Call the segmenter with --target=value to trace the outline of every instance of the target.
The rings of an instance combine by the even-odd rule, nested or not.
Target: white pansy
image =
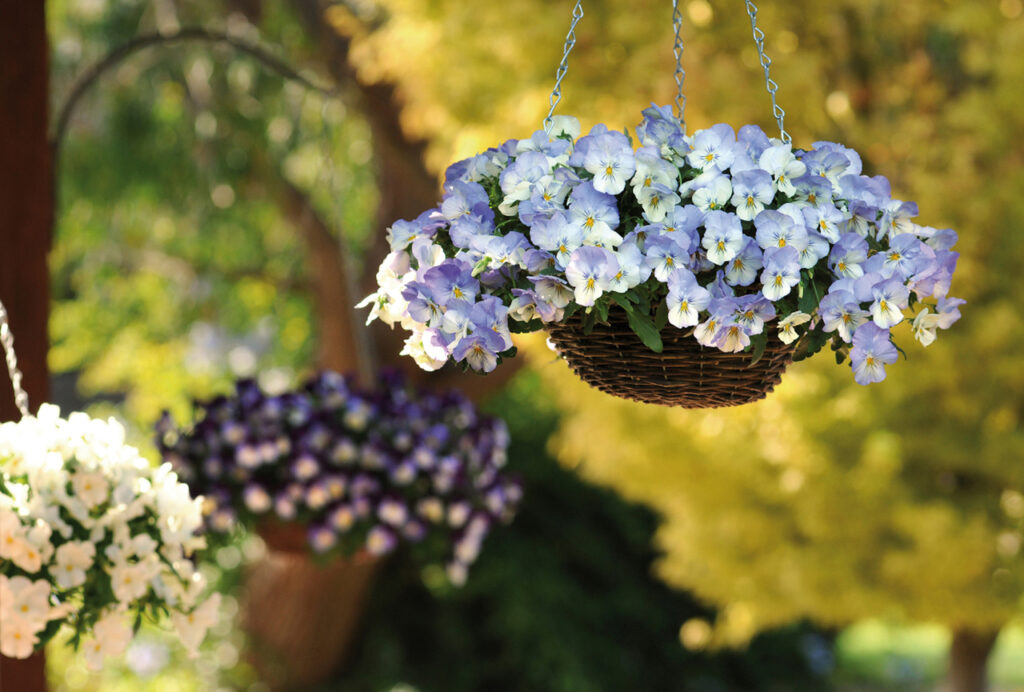
[[[93,637],[85,641],[82,647],[88,666],[96,671],[101,668],[104,658],[123,654],[132,638],[132,630],[124,616],[116,612],[108,612],[96,622],[93,628]]]
[[[58,585],[63,589],[67,589],[79,586],[86,581],[86,571],[91,568],[95,558],[95,547],[92,543],[71,541],[56,548],[54,564],[50,567],[50,571]]]
[[[49,598],[50,594],[50,587],[47,581],[41,579],[33,581],[23,576],[7,577],[0,575],[0,619],[4,619],[14,616],[22,619],[37,631],[43,629],[49,618],[50,612]]]
[[[928,346],[936,340],[936,330],[940,327],[941,317],[939,314],[933,313],[926,306],[915,318],[912,327],[913,337],[924,346]]]
[[[190,654],[195,655],[208,630],[217,623],[221,599],[220,594],[214,593],[206,601],[189,613],[176,612],[172,614],[171,619],[184,647]]]
[[[87,507],[91,509],[106,501],[109,497],[110,485],[102,473],[98,472],[78,472],[73,475],[71,480],[76,496],[84,502]]]
[[[16,616],[12,615],[7,617],[0,616],[0,654],[12,658],[23,659],[31,656],[38,642],[37,631],[29,622]]]
[[[799,311],[794,311],[778,322],[778,335],[780,340],[785,344],[789,344],[796,340],[799,336],[795,329],[796,326],[807,323],[811,318],[809,314]]]

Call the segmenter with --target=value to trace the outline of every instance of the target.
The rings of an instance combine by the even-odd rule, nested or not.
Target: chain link
[[[556,79],[554,87],[549,99],[550,109],[544,121],[545,128],[550,125],[554,111],[561,99],[561,83],[567,72],[569,55],[576,43],[575,28],[584,15],[582,4],[582,0],[577,0],[574,7],[570,27],[565,40],[562,59],[556,71]]]
[[[16,405],[23,417],[30,417],[28,396],[22,387],[22,374],[18,367],[14,346],[13,335],[9,325],[7,309],[0,301],[0,340],[5,354],[8,371],[12,385]]]
[[[752,33],[758,53],[760,62],[764,72],[766,87],[771,99],[773,114],[778,124],[781,140],[786,143],[791,143],[791,138],[784,127],[785,111],[777,104],[776,95],[779,86],[770,76],[771,59],[766,54],[764,50],[764,32],[757,26],[756,19],[758,9],[752,0],[745,0],[746,9],[750,18]]]
[[[682,64],[683,52],[684,48],[681,36],[682,18],[678,5],[678,0],[672,0],[673,14],[673,24],[675,32],[674,55],[676,60],[675,79],[677,86],[677,93],[675,101],[676,114],[680,121],[684,135],[686,131],[685,115],[686,99],[683,89],[686,74]]]

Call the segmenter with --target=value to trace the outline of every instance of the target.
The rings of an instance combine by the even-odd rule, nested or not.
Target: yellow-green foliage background
[[[952,292],[968,300],[963,320],[926,350],[913,343],[905,327],[897,333],[911,360],[893,365],[887,382],[862,389],[825,354],[792,368],[779,390],[763,403],[721,412],[687,412],[644,407],[600,395],[579,384],[536,340],[529,351],[565,414],[553,448],[580,473],[654,506],[663,514],[661,575],[723,608],[712,642],[739,644],[760,628],[806,616],[835,625],[878,614],[993,629],[1018,614],[1024,578],[1021,548],[1024,511],[1021,268],[1024,264],[1024,13],[1021,0],[862,0],[765,2],[760,17],[789,130],[799,147],[823,139],[843,142],[862,153],[867,173],[889,176],[895,196],[920,203],[922,224],[958,229],[963,256]],[[125,412],[145,430],[164,405],[182,415],[190,396],[214,391],[235,375],[278,369],[288,378],[308,367],[314,344],[305,254],[267,195],[268,167],[254,152],[276,159],[284,176],[310,190],[322,214],[340,221],[357,242],[372,232],[375,192],[368,128],[356,110],[335,104],[324,120],[320,101],[233,57],[190,45],[175,53],[142,55],[117,70],[77,115],[62,160],[55,252],[51,364],[56,371],[75,371],[84,393],[126,392]],[[536,129],[544,116],[571,9],[571,1],[445,2],[418,0],[360,1],[336,5],[329,16],[336,29],[354,38],[353,55],[362,79],[396,82],[408,131],[429,140],[428,161],[439,174],[447,162]],[[669,103],[674,96],[670,3],[666,0],[587,1],[558,112],[618,128],[634,126],[648,102]],[[742,0],[682,0],[690,130],[717,123],[774,125]],[[55,93],[65,93],[72,75],[120,41],[159,21],[158,12],[126,5],[56,0],[48,6],[54,42]],[[268,344],[242,370],[193,358],[206,353],[191,331],[199,323],[218,325],[240,340],[258,332],[269,322]],[[311,50],[284,7],[268,3],[261,39],[311,63]],[[208,4],[177,2],[181,25],[211,22]],[[322,184],[327,159],[338,169],[336,186]]]
[[[826,354],[792,368],[777,392],[759,404],[724,411],[694,412],[637,405],[598,394],[578,382],[535,341],[533,365],[548,378],[566,415],[555,446],[562,459],[589,477],[657,507],[666,518],[658,540],[666,555],[659,569],[665,579],[725,608],[711,637],[714,644],[740,644],[758,630],[805,616],[836,626],[866,616],[893,616],[987,629],[999,627],[1019,612],[1024,576],[1021,523],[1024,512],[1024,438],[1019,427],[1024,399],[1020,269],[1024,260],[1024,28],[1020,0],[996,2],[893,2],[866,0],[823,3],[804,1],[763,4],[761,16],[789,130],[798,146],[824,139],[843,142],[863,153],[866,172],[889,176],[895,196],[919,202],[921,223],[958,230],[962,255],[952,294],[968,298],[963,320],[926,350],[913,343],[906,325],[896,333],[911,357],[891,367],[886,383],[862,388]],[[512,137],[526,136],[542,118],[571,3],[430,3],[396,0],[370,17],[337,11],[332,19],[339,30],[357,36],[357,56],[363,78],[396,80],[406,101],[405,125],[431,140],[434,166]],[[614,127],[633,126],[647,102],[669,103],[674,94],[668,2],[586,3],[559,111]],[[689,124],[692,130],[718,122],[772,124],[742,2],[696,2],[684,3]]]

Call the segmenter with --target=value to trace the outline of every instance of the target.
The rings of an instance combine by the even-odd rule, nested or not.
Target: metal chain
[[[570,27],[565,40],[562,59],[556,71],[556,79],[554,87],[549,99],[550,109],[544,121],[545,128],[550,125],[554,111],[561,99],[561,83],[568,69],[568,57],[576,42],[575,28],[584,15],[582,4],[582,0],[577,0],[574,7]]]
[[[758,53],[761,65],[764,71],[766,87],[771,99],[773,114],[778,124],[781,140],[786,143],[791,143],[791,138],[784,128],[785,111],[777,104],[776,95],[779,86],[770,76],[771,59],[767,56],[764,50],[764,32],[757,26],[756,19],[758,9],[752,0],[745,0],[747,12],[750,18],[752,33]]]
[[[23,417],[30,417],[29,403],[28,396],[21,385],[23,376],[18,367],[14,346],[13,335],[9,325],[7,309],[0,301],[0,340],[5,354],[8,371],[12,385],[16,405]]]
[[[675,101],[676,114],[680,121],[684,135],[686,131],[685,115],[686,97],[683,91],[683,85],[686,75],[682,65],[682,58],[684,49],[681,36],[682,18],[678,5],[678,0],[672,0],[673,14],[673,24],[675,32],[674,55],[676,60],[675,79],[677,86],[677,93]]]

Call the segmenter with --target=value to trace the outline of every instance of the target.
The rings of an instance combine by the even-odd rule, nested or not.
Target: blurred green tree
[[[712,637],[718,644],[740,644],[760,629],[805,617],[835,627],[872,614],[944,623],[952,629],[950,681],[954,690],[983,690],[985,659],[1002,625],[1021,614],[1024,562],[1021,554],[1024,478],[1021,465],[1024,374],[1018,344],[1024,333],[1017,302],[1023,297],[1017,268],[1024,259],[1022,185],[1022,96],[1019,87],[1024,69],[1024,28],[1020,3],[891,3],[859,1],[829,4],[794,2],[762,14],[777,67],[781,102],[790,108],[789,130],[799,144],[821,139],[839,140],[863,152],[869,172],[888,174],[898,196],[919,201],[924,223],[957,228],[963,257],[953,292],[969,299],[965,320],[930,349],[911,348],[909,361],[892,366],[886,383],[861,389],[826,357],[794,367],[768,401],[735,410],[692,412],[644,407],[602,396],[580,384],[539,349],[537,364],[549,377],[566,413],[558,442],[559,455],[585,475],[656,507],[666,518],[658,539],[666,554],[659,573],[722,608]],[[749,120],[748,102],[763,102],[756,75],[717,59],[708,65],[689,53],[691,72],[716,74],[707,92],[690,90],[690,104],[717,103],[716,119],[740,124]],[[732,19],[715,16],[706,28],[722,47],[743,46]]]
[[[764,8],[761,18],[796,144],[822,139],[840,140],[862,152],[867,170],[888,175],[898,196],[919,201],[927,223],[961,230],[963,257],[955,291],[970,300],[963,323],[926,351],[916,347],[885,384],[861,390],[824,358],[796,367],[769,401],[733,412],[686,413],[640,408],[584,390],[540,356],[536,363],[554,380],[566,411],[558,451],[586,475],[652,505],[664,516],[662,576],[722,607],[713,641],[740,643],[762,628],[808,616],[832,625],[879,613],[945,622],[955,629],[953,675],[977,681],[995,631],[1018,613],[1022,582],[1021,393],[1024,374],[1014,350],[1023,332],[1018,310],[1024,152],[1021,146],[1024,25],[1020,0],[991,3],[849,0],[828,4],[801,0]],[[437,187],[430,171],[510,136],[524,137],[541,122],[571,3],[458,3],[291,0],[299,22],[279,7],[237,0],[225,23],[289,47],[313,65],[316,50],[345,89],[345,114],[336,111],[327,148],[320,137],[320,104],[240,61],[211,60],[209,50],[159,53],[142,81],[138,62],[126,64],[76,123],[63,160],[62,211],[55,257],[54,367],[80,370],[91,391],[129,391],[129,404],[144,421],[160,402],[183,401],[235,367],[281,366],[302,370],[317,350],[317,329],[336,313],[308,285],[316,280],[275,176],[310,192],[300,218],[327,217],[360,249],[392,219],[412,216],[431,205]],[[667,103],[674,93],[668,2],[639,0],[633,3],[587,2],[560,112],[629,127],[648,100]],[[717,121],[771,123],[741,2],[725,5],[683,1],[690,128]],[[52,7],[58,75],[144,27],[205,21],[217,14],[206,2],[155,3],[73,4],[65,0]],[[341,215],[315,173],[317,152],[330,151],[345,202]],[[188,355],[210,353],[198,324],[216,325],[217,344],[235,359],[212,366]],[[269,312],[267,347],[251,346]],[[380,353],[394,354],[394,342],[381,342]],[[379,247],[366,255],[370,276]]]
[[[345,264],[337,260],[342,239],[372,281],[375,255],[383,223],[429,207],[438,191],[435,174],[428,173],[416,135],[400,128],[390,85],[355,80],[344,58],[351,40],[327,30],[316,4],[295,0],[293,12],[255,2],[226,3],[230,10],[200,2],[98,4],[56,0],[49,6],[58,100],[74,86],[70,77],[140,34],[156,31],[171,36],[184,26],[209,25],[242,40],[278,44],[311,72],[328,72],[340,86],[340,100],[330,100],[286,81],[258,61],[218,43],[162,42],[121,59],[87,90],[70,118],[60,150],[60,212],[52,266],[55,297],[52,362],[56,370],[75,373],[84,394],[127,394],[124,410],[142,428],[166,405],[182,413],[189,398],[221,389],[232,376],[254,374],[284,380],[315,365],[354,368],[345,304]],[[434,606],[438,625],[465,644],[480,609],[505,607],[507,632],[494,631],[469,654],[480,660],[472,676],[485,676],[500,647],[502,665],[543,687],[554,665],[572,667],[549,682],[553,689],[597,688],[604,676],[627,676],[647,669],[666,679],[717,680],[723,688],[770,688],[770,680],[812,679],[798,650],[801,633],[765,639],[763,656],[784,656],[793,674],[727,654],[708,663],[678,646],[676,614],[698,612],[686,596],[657,585],[648,575],[650,514],[620,508],[609,494],[586,488],[536,454],[551,427],[540,426],[527,436],[519,454],[535,478],[566,485],[568,495],[540,490],[531,505],[538,524],[510,544],[517,563],[541,543],[547,515],[562,516],[584,583],[575,584],[576,572],[562,574],[555,544],[550,545],[542,567],[498,560],[465,596],[449,594],[444,609]],[[459,651],[441,637],[435,656],[403,661],[442,689],[450,668],[439,664]],[[404,603],[427,595],[417,575],[401,572],[403,595],[370,620],[388,622],[410,610]],[[399,673],[370,659],[351,673],[368,683]],[[619,645],[611,630],[627,627],[642,643],[621,660],[612,655]],[[576,604],[571,620],[554,626],[551,598]],[[407,622],[408,629],[389,631],[388,648],[400,647],[422,622]],[[398,347],[378,348],[383,360],[396,359]],[[600,589],[607,588],[623,602],[604,603]],[[590,508],[594,526],[583,520],[585,503],[599,503]],[[588,589],[592,599],[585,607],[574,603]],[[493,389],[500,379],[473,380]],[[528,576],[536,591],[524,590],[520,582]],[[579,509],[569,516],[560,502]]]

